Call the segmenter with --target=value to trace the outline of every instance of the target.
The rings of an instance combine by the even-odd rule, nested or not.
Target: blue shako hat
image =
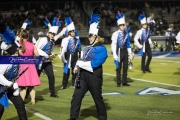
[[[65,17],[64,19],[66,27],[67,27],[67,31],[69,32],[70,31],[75,30],[74,22],[72,21],[71,17]]]
[[[96,35],[98,35],[99,28],[99,24],[101,16],[101,12],[99,7],[95,7],[92,14],[91,14],[89,23],[90,25],[89,32],[89,36]]]
[[[60,26],[61,26],[61,22],[63,21],[60,20],[60,16],[56,17],[54,17],[52,24],[53,25],[49,28],[49,32],[57,34],[57,32]]]
[[[19,43],[15,40],[15,34],[11,29],[10,31],[9,27],[2,24],[0,24],[0,36],[2,39],[2,41],[0,43],[1,55],[4,55],[2,54],[3,52],[1,51],[7,51],[7,53],[11,55],[15,54],[15,53],[18,49],[20,47]]]
[[[44,21],[43,21],[45,25],[49,27],[50,29],[51,25],[51,24],[47,18],[44,18]]]
[[[49,27],[49,31],[48,32],[52,33],[57,34],[57,32],[60,26],[61,26],[61,22],[62,22],[60,18],[61,18],[59,15],[58,17],[54,17],[52,22],[52,26],[51,24],[47,18],[44,18],[44,24]]]
[[[30,24],[29,16],[24,22],[21,28],[26,29],[27,25],[31,25]]]
[[[143,24],[147,23],[146,18],[144,12],[142,12],[140,11],[138,16],[138,20],[139,20],[141,24]]]
[[[121,10],[117,10],[116,16],[117,22],[118,27],[120,24],[125,24],[125,16]]]

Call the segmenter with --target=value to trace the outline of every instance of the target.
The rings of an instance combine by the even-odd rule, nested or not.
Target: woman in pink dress
[[[18,84],[21,89],[20,92],[20,94],[23,100],[25,99],[27,87],[29,89],[31,100],[31,104],[35,104],[35,93],[34,86],[39,86],[41,83],[39,78],[37,72],[35,65],[36,64],[22,64],[20,65],[21,71],[28,67],[28,69],[17,81]],[[20,43],[22,47],[19,51],[20,56],[39,56],[39,54],[36,47],[35,48],[34,44],[28,41],[28,34],[26,30],[22,30],[20,33]]]

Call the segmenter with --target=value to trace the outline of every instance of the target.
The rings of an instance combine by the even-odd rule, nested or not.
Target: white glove
[[[113,55],[114,59],[114,60],[118,61],[118,56],[117,55]]]
[[[67,63],[66,58],[65,60],[65,55],[64,54],[66,53],[61,53],[60,57],[63,63]]]
[[[18,96],[20,92],[19,93],[19,89],[16,89],[13,93],[14,96]]]
[[[13,85],[13,88],[14,90],[19,89],[17,82],[16,81]]]
[[[13,93],[14,96],[18,96],[19,94],[19,88],[17,83],[16,81],[13,85],[14,92]]]

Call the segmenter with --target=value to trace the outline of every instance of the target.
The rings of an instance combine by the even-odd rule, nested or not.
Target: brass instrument
[[[48,60],[46,61],[50,62],[53,62],[53,59],[59,54],[53,54],[48,56],[50,57],[46,59]]]

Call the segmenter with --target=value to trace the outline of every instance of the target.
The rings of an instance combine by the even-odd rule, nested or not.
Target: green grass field
[[[120,93],[115,95],[104,95],[103,97],[107,108],[108,120],[179,120],[180,114],[180,76],[180,58],[153,58],[150,66],[153,72],[154,73],[148,73],[142,74],[140,70],[140,64],[141,60],[139,57],[135,57],[133,61],[133,69],[128,71],[128,77],[134,80],[131,82],[128,82],[132,85],[129,87],[120,86],[122,87],[116,87],[115,76],[115,66],[113,63],[113,58],[110,54],[103,67],[104,71],[103,94],[108,93]],[[36,88],[36,104],[34,105],[29,104],[30,97],[25,100],[25,105],[27,109],[28,120],[69,120],[71,98],[74,90],[71,85],[71,76],[69,80],[69,85],[67,89],[63,90],[61,89],[63,72],[62,65],[63,65],[59,58],[55,58],[53,62],[54,64],[54,70],[56,82],[55,84],[56,88],[59,98],[53,98],[49,97],[48,82],[46,75],[41,75],[41,80],[42,84]],[[79,120],[97,120],[96,108],[94,102],[88,91],[88,93],[84,98],[82,103],[80,117],[79,115]],[[156,91],[152,90],[148,94],[144,95],[138,95],[138,93],[148,88],[158,88],[163,89],[163,93],[169,90],[174,91],[179,94],[169,95],[163,95],[157,92],[157,90],[155,95],[150,93]],[[5,110],[2,120],[18,120],[16,110],[13,105],[10,105],[10,108]],[[55,48],[54,53],[59,53],[59,48]],[[110,47],[108,44],[107,48],[110,52]]]

